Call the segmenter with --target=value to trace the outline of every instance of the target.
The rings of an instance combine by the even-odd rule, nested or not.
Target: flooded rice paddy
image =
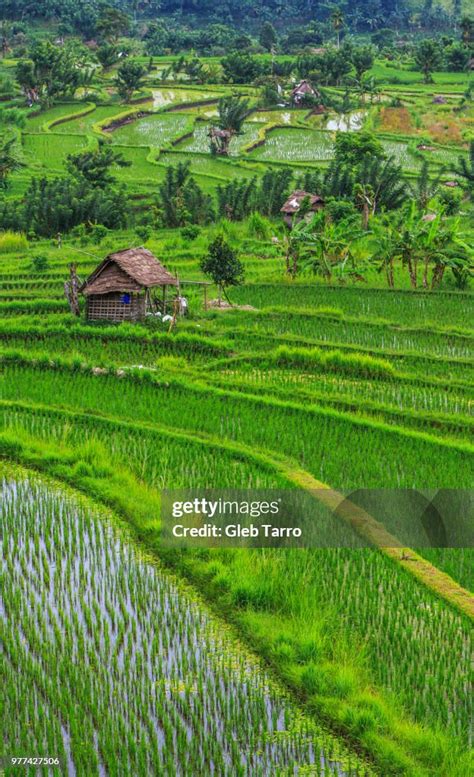
[[[220,775],[368,775],[372,773],[346,752],[343,745],[300,711],[252,655],[245,650],[229,628],[207,610],[194,593],[146,557],[111,523],[110,516],[79,496],[22,471],[1,469],[0,505],[3,576],[0,615],[3,649],[0,655],[6,691],[4,750],[7,754],[31,754],[60,757],[64,766],[54,772],[79,777],[97,775]]]

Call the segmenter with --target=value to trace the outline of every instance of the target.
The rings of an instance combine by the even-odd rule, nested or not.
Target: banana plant
[[[301,269],[323,277],[329,282],[335,279],[343,284],[348,277],[360,281],[364,280],[362,273],[365,267],[360,260],[358,249],[361,239],[367,235],[353,219],[338,221],[334,221],[322,212],[316,214],[309,223],[302,221],[292,229],[292,245],[293,253],[297,252],[298,256],[301,261]]]

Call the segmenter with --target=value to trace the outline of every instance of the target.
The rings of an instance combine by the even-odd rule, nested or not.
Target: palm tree
[[[228,156],[230,143],[234,136],[241,133],[243,124],[249,112],[249,101],[230,95],[220,99],[218,105],[218,117],[216,125],[210,127],[209,134],[211,145],[211,152],[220,155]]]
[[[335,8],[331,15],[331,20],[334,31],[335,30],[337,38],[337,48],[340,49],[340,32],[344,25],[344,14],[340,8]]]
[[[369,76],[365,75],[362,80],[362,85],[365,93],[369,95],[370,103],[373,104],[374,100],[379,99],[380,95],[380,88],[377,84],[376,80],[374,76]]]
[[[419,206],[420,210],[425,210],[429,202],[436,194],[440,183],[441,177],[444,172],[444,168],[441,168],[435,177],[431,179],[429,172],[429,164],[427,160],[423,160],[417,177],[413,185],[409,183],[409,190]]]
[[[441,50],[437,41],[432,39],[422,39],[419,43],[415,52],[415,60],[416,64],[423,73],[424,77],[424,81],[426,84],[433,83],[432,73],[440,63],[441,57]]]
[[[366,156],[362,161],[357,170],[356,181],[364,188],[370,187],[372,192],[371,203],[371,216],[382,209],[389,210],[394,210],[402,206],[406,198],[406,184],[400,166],[394,163],[393,158],[384,159]]]
[[[373,211],[375,195],[372,186],[356,183],[354,189],[354,193],[357,205],[359,206],[362,212],[362,227],[364,230],[368,230],[370,216]]]
[[[15,136],[4,142],[0,147],[0,189],[6,189],[8,185],[8,178],[10,174],[25,166],[24,162],[20,158],[16,148],[16,138]]]
[[[474,200],[474,140],[471,139],[468,157],[467,159],[463,156],[459,156],[456,164],[452,166],[451,170],[461,178],[461,186],[468,194],[471,200]]]
[[[352,98],[350,90],[347,87],[342,97],[334,95],[335,94],[329,95],[326,91],[324,97],[324,103],[326,107],[331,109],[340,117],[339,126],[346,126],[349,130],[349,114],[357,107],[357,103]]]

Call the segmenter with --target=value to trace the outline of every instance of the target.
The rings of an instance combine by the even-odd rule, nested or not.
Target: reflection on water
[[[245,651],[228,629],[170,575],[143,557],[89,504],[34,478],[23,479],[5,475],[0,490],[0,547],[5,576],[0,603],[0,622],[7,693],[5,740],[24,752],[61,756],[68,775],[187,775],[271,775],[275,774],[370,775],[359,767],[357,757],[348,758],[340,743],[300,712],[251,654]]]
[[[367,113],[366,111],[357,111],[349,114],[336,116],[326,120],[325,129],[332,131],[356,131],[361,129]]]

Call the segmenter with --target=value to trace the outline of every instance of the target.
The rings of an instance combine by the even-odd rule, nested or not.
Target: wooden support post
[[[69,281],[66,281],[64,285],[65,296],[67,297],[71,312],[76,316],[80,316],[80,309],[78,295],[78,291],[80,283],[77,274],[77,266],[74,262],[69,265]]]
[[[164,316],[166,313],[166,285],[163,285],[162,298],[162,312]]]
[[[205,283],[203,287],[204,291],[204,309],[206,312],[208,308],[207,297],[207,286]]]
[[[170,324],[169,328],[168,333],[171,333],[176,324],[177,317],[179,312],[179,298],[177,297],[176,296],[173,302],[173,315]]]

